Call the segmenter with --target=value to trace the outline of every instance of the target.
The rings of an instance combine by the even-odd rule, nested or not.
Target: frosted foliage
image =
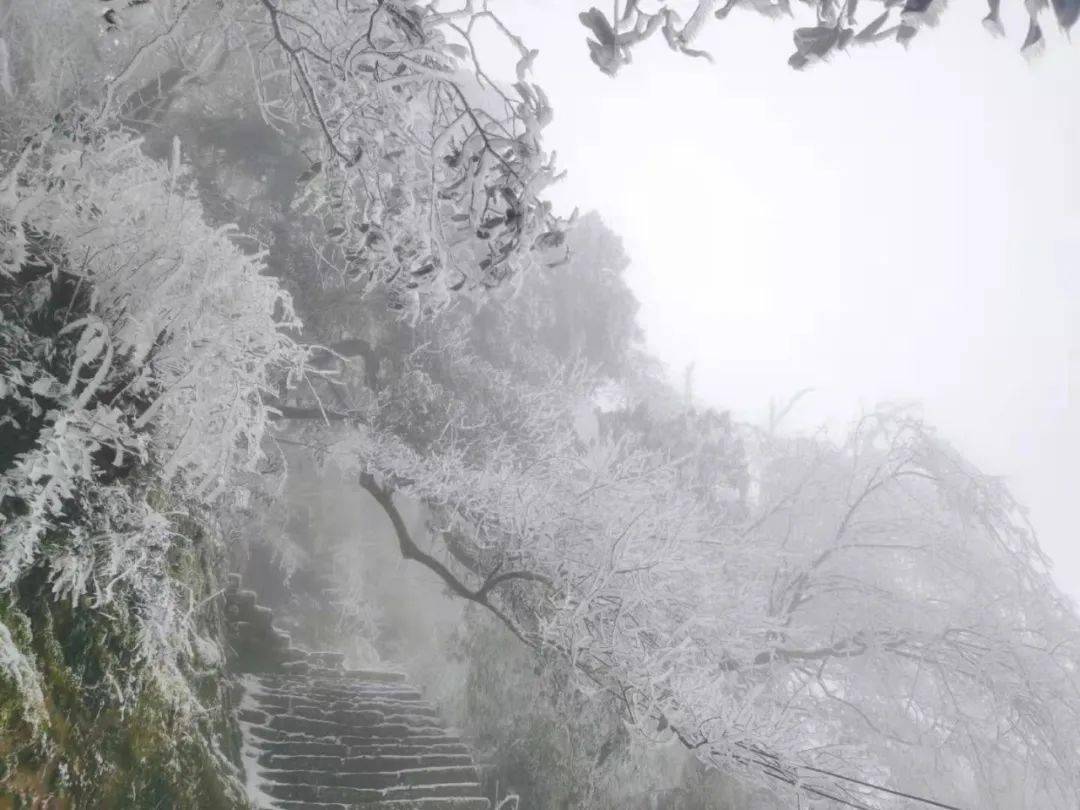
[[[297,366],[300,354],[281,328],[297,326],[288,296],[262,270],[260,256],[245,256],[228,238],[228,228],[212,229],[205,224],[198,200],[178,188],[177,171],[143,157],[137,140],[110,134],[92,148],[78,148],[53,142],[30,153],[4,179],[0,225],[14,235],[4,247],[9,270],[24,256],[27,230],[46,232],[58,239],[71,264],[67,269],[93,287],[94,313],[64,328],[81,331],[75,368],[69,380],[32,383],[60,387],[78,411],[88,405],[114,363],[139,370],[128,393],[146,395],[152,402],[131,424],[127,435],[114,424],[93,440],[103,443],[108,433],[118,454],[127,442],[137,449],[143,444],[134,431],[151,425],[148,450],[161,462],[165,479],[179,471],[201,493],[220,493],[233,470],[253,470],[261,454],[261,438],[266,428],[266,413],[260,401],[272,370]],[[78,378],[78,370],[95,363],[99,370],[88,383]],[[101,426],[101,417],[87,421]]]
[[[947,8],[947,0],[872,0],[862,3],[851,0],[727,0],[681,0],[641,3],[636,0],[616,1],[611,15],[595,7],[578,16],[591,35],[586,41],[592,61],[606,74],[615,75],[621,67],[631,62],[633,52],[642,42],[660,35],[670,49],[692,57],[711,59],[710,52],[700,47],[701,32],[716,20],[725,20],[729,15],[750,12],[774,19],[791,19],[802,24],[791,33],[795,50],[787,62],[797,70],[840,53],[882,42],[893,42],[907,47],[923,28],[936,25]],[[1080,4],[1075,0],[1004,0],[985,0],[983,24],[990,34],[1002,37],[1006,32],[1001,19],[1001,7],[1027,14],[1027,28],[1019,48],[1026,54],[1036,53],[1046,44],[1043,29],[1051,9],[1058,25],[1067,32],[1080,17]]]
[[[541,88],[525,80],[532,57],[516,37],[507,38],[521,53],[517,84],[505,91],[485,77],[479,64],[469,64],[468,32],[475,17],[495,19],[491,12],[437,13],[417,2],[355,3],[313,2],[283,10],[264,0],[277,48],[260,50],[253,66],[260,79],[259,103],[267,121],[277,126],[301,122],[318,134],[321,154],[301,180],[305,184],[297,206],[323,219],[328,239],[319,259],[350,283],[378,281],[400,291],[399,307],[418,314],[447,304],[450,293],[492,287],[530,267],[533,249],[561,245],[558,221],[539,194],[555,179],[554,163],[541,150],[541,129],[551,120],[551,109]]]
[[[649,450],[629,434],[580,443],[573,430],[573,407],[550,399],[537,405],[533,423],[471,445],[449,439],[424,457],[385,435],[345,438],[332,450],[335,459],[352,457],[391,488],[422,500],[435,510],[434,537],[462,537],[476,550],[477,568],[456,570],[531,643],[574,662],[583,688],[615,693],[642,734],[662,740],[675,734],[706,761],[732,768],[765,785],[801,784],[813,795],[829,795],[875,807],[880,794],[833,776],[847,774],[949,798],[967,807],[1026,808],[1073,805],[1080,793],[1075,764],[1080,746],[1078,630],[1074,612],[1054,586],[1022,513],[1000,483],[979,473],[916,420],[901,412],[881,412],[858,422],[845,445],[745,431],[756,472],[757,505],[745,512],[694,495],[692,460]]]
[[[182,594],[165,578],[168,550],[177,541],[172,521],[148,503],[151,486],[207,500],[240,493],[237,476],[257,469],[269,423],[262,395],[301,367],[303,354],[282,329],[298,327],[289,298],[263,271],[262,257],[245,255],[230,240],[227,228],[210,228],[175,156],[171,167],[147,159],[134,139],[119,133],[87,134],[79,140],[52,133],[33,139],[0,178],[0,271],[13,280],[28,259],[48,262],[89,292],[89,310],[65,324],[55,340],[70,342],[68,369],[46,360],[66,350],[9,319],[0,330],[0,392],[9,422],[44,420],[32,445],[0,476],[0,492],[24,504],[1,523],[0,588],[11,587],[38,559],[46,558],[55,594],[77,600],[88,594],[99,608],[121,594],[134,595],[142,651],[168,665],[164,650],[183,646]],[[138,483],[101,483],[102,471],[136,463],[147,471]],[[48,278],[28,284],[27,306],[44,307],[48,297]],[[75,503],[81,520],[69,519]]]

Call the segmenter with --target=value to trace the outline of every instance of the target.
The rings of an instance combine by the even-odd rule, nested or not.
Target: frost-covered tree
[[[614,697],[635,729],[657,742],[673,737],[711,764],[740,772],[752,782],[862,807],[883,807],[890,795],[933,797],[949,806],[1021,807],[1064,806],[1076,799],[1078,632],[1075,611],[1055,588],[1021,511],[1000,483],[980,473],[916,419],[902,411],[881,410],[860,420],[842,445],[819,438],[787,438],[652,401],[628,402],[603,417],[598,431],[581,430],[581,406],[604,390],[588,371],[545,380],[482,362],[459,339],[443,346],[426,340],[374,410],[334,414],[339,426],[295,435],[359,481],[390,516],[403,555],[435,571],[455,595],[485,606],[534,649],[563,658],[578,674],[579,687]],[[400,497],[424,503],[430,512],[429,536],[414,536],[400,514]]]
[[[347,281],[392,284],[403,293],[398,305],[415,311],[441,306],[452,291],[494,287],[527,267],[535,248],[555,246],[561,241],[560,223],[540,194],[556,177],[553,163],[543,150],[540,136],[552,113],[541,87],[526,80],[535,53],[507,31],[508,40],[520,51],[516,84],[507,92],[485,74],[471,39],[472,26],[483,17],[502,25],[491,11],[438,12],[430,5],[412,2],[342,4],[323,2],[287,9],[267,0],[260,5],[276,48],[260,49],[254,61],[260,111],[271,126],[308,126],[320,135],[297,207],[323,220],[328,238],[318,258]]]
[[[178,153],[171,167],[143,157],[135,139],[61,122],[28,142],[0,180],[0,225],[6,234],[0,264],[6,296],[3,310],[5,449],[10,454],[3,475],[5,497],[22,505],[3,522],[4,540],[0,584],[10,586],[37,557],[39,538],[67,522],[70,499],[79,491],[116,477],[134,465],[152,464],[163,483],[179,477],[195,497],[212,498],[232,486],[237,472],[256,470],[268,419],[261,400],[276,374],[300,365],[302,352],[282,329],[296,326],[287,295],[260,271],[260,263],[235,248],[226,231],[206,226],[197,200],[185,185]],[[77,598],[94,572],[69,561],[55,588]]]

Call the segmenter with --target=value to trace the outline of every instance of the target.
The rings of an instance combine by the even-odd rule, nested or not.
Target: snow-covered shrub
[[[166,660],[165,648],[182,642],[180,595],[165,575],[166,557],[176,531],[173,520],[152,505],[154,491],[169,492],[168,502],[190,498],[205,502],[239,492],[236,475],[256,470],[269,423],[263,395],[301,371],[303,353],[286,332],[299,327],[288,295],[263,270],[262,256],[243,253],[230,239],[228,228],[211,228],[180,164],[178,143],[170,166],[143,155],[138,140],[118,131],[91,132],[61,123],[28,142],[20,155],[4,161],[0,187],[0,424],[5,447],[0,457],[0,589],[8,589],[38,563],[48,570],[54,593],[77,602],[86,595],[98,608],[112,601],[121,589],[137,608],[142,652]]]

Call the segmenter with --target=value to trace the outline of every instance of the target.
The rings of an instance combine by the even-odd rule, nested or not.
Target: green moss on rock
[[[240,737],[232,718],[228,682],[218,657],[206,650],[177,658],[174,667],[153,666],[140,659],[135,616],[121,601],[98,610],[85,596],[79,605],[53,600],[46,570],[38,570],[20,584],[16,592],[0,595],[0,617],[19,653],[33,665],[44,701],[44,718],[36,723],[24,690],[0,668],[0,809],[42,807],[58,810],[97,808],[231,810],[248,807],[238,776]],[[215,561],[203,536],[194,533],[176,547],[168,575],[188,586],[199,610],[194,619],[208,647],[221,638],[223,625],[216,593]]]

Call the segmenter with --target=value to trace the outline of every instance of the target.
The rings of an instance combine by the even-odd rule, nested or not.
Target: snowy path
[[[309,653],[288,647],[288,637],[273,630],[270,612],[257,606],[253,592],[238,591],[234,581],[227,597],[237,619],[249,628],[239,633],[250,647],[256,642],[253,627],[260,625],[268,647],[280,649],[284,660],[264,672],[244,674],[239,718],[244,740],[243,757],[249,797],[259,810],[491,810],[470,751],[460,739],[444,727],[436,709],[399,673],[344,669],[340,653]]]

